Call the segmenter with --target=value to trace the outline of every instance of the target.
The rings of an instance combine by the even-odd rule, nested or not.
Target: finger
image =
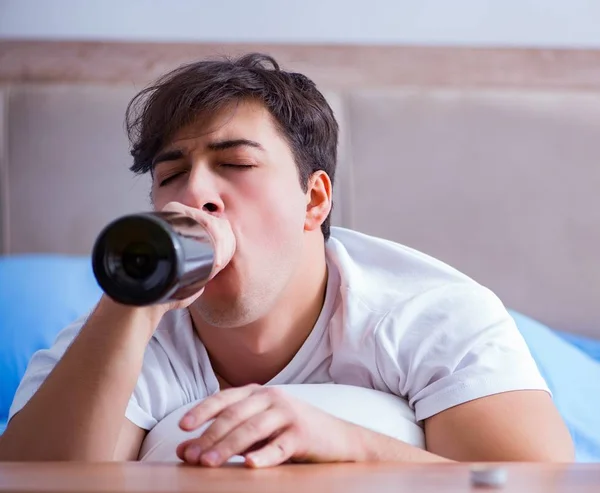
[[[215,217],[203,210],[188,206],[181,203],[172,201],[168,203],[162,208],[161,212],[165,212],[177,214],[191,219],[202,226],[207,232],[213,241],[215,240],[213,234],[215,227],[213,224]],[[219,222],[226,222],[228,221],[222,220]]]
[[[235,428],[221,440],[211,448],[203,452],[200,457],[200,461],[203,465],[215,467],[221,465],[235,455],[240,455],[258,441],[264,440],[277,434],[283,429],[290,424],[285,414],[279,408],[271,408],[253,416]]]
[[[220,441],[237,427],[252,417],[267,410],[271,405],[271,401],[266,393],[256,392],[248,397],[237,402],[226,408],[220,413],[209,427],[204,431],[200,437],[188,441],[181,445],[181,449],[182,458],[187,461],[186,452],[188,446],[193,446],[202,451],[208,450]],[[194,459],[190,454],[192,462]]]
[[[210,276],[211,279],[227,265],[232,258],[235,252],[237,243],[229,221],[223,218],[217,217],[202,210],[187,206],[178,202],[169,202],[161,209],[165,212],[175,212],[190,217],[203,226],[210,237],[214,247],[213,269]]]
[[[183,208],[183,204],[176,202],[172,201],[168,203],[161,209],[161,211],[166,212],[181,212]]]
[[[189,207],[184,205],[185,204],[178,203],[180,202],[171,201],[164,206],[161,211],[164,212],[174,212],[184,214],[188,214],[189,212],[188,211]]]
[[[180,428],[186,431],[191,431],[197,428],[220,413],[226,408],[249,396],[262,387],[256,384],[252,384],[242,387],[227,389],[209,397],[187,412],[179,422]]]
[[[245,456],[245,465],[252,468],[272,467],[283,463],[289,460],[296,452],[296,436],[291,429],[287,429],[259,450],[251,452]]]

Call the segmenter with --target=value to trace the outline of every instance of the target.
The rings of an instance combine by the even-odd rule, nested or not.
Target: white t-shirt
[[[530,389],[548,390],[522,336],[500,300],[489,290],[442,262],[402,245],[341,228],[332,228],[331,237],[326,244],[326,256],[329,273],[324,307],[312,331],[291,362],[266,385],[343,384],[377,390],[397,396],[413,414],[410,420],[421,425],[423,420],[449,408],[481,397],[508,391]],[[127,418],[142,429],[151,430],[164,418],[183,407],[218,392],[219,386],[205,348],[193,329],[188,310],[170,311],[164,316],[146,350],[142,370],[126,411]],[[83,319],[62,330],[51,349],[38,351],[31,360],[14,398],[9,417],[20,410],[37,390],[82,327]],[[372,420],[377,422],[378,416],[373,412]]]

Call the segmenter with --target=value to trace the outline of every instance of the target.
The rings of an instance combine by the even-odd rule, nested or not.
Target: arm
[[[501,302],[491,291],[469,284],[448,286],[424,294],[424,300],[411,300],[414,317],[407,326],[402,323],[402,313],[392,314],[382,324],[377,336],[380,343],[379,364],[386,384],[409,398],[418,419],[424,422],[427,450],[437,455],[460,461],[572,461],[574,455],[572,442],[567,429],[549,395],[547,387],[521,333]]]
[[[446,410],[426,420],[425,426],[427,447],[431,452],[460,461],[528,461],[569,462],[574,461],[574,446],[567,428],[552,401],[549,394],[543,391],[513,391],[494,395],[469,402]]]
[[[202,294],[202,290],[184,300],[171,301],[165,304],[142,308],[121,305],[104,296],[78,335],[32,398],[13,418],[0,440],[0,460],[76,460],[99,461],[137,459],[145,432],[123,417],[140,374],[146,348],[163,315],[169,310],[186,308]],[[228,264],[235,251],[235,239],[229,221],[172,201],[162,209],[187,214],[208,229],[215,243],[215,256],[211,278]]]
[[[14,416],[0,440],[0,460],[110,460],[137,457],[145,432],[124,418],[126,407],[140,373],[145,349],[160,319],[159,312],[119,305],[104,297],[65,354],[30,401]]]
[[[574,450],[572,441],[565,425],[547,393],[542,391],[518,391],[493,395],[456,406],[429,418],[425,423],[425,433],[428,452],[421,450],[386,436],[364,429],[358,431],[360,447],[358,447],[356,461],[388,461],[421,462],[453,460],[467,462],[499,462],[508,461],[531,462],[570,462],[574,460]]]
[[[76,460],[99,461],[137,459],[146,432],[124,418],[128,402],[134,390],[141,371],[145,350],[162,316],[169,310],[186,308],[202,294],[202,289],[188,298],[142,308],[121,305],[104,296],[71,345],[29,402],[14,416],[0,440],[0,460]],[[215,256],[212,277],[228,264],[235,250],[235,238],[228,221],[199,210],[172,202],[163,209],[187,214],[206,227],[215,243]]]
[[[137,461],[139,457],[141,446],[147,434],[146,430],[139,427],[126,418],[124,418],[113,456],[113,460],[118,461]]]

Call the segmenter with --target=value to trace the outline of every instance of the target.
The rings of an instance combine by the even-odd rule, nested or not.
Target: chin
[[[243,327],[254,321],[255,317],[252,316],[252,312],[242,305],[238,305],[234,299],[229,302],[221,297],[214,299],[210,299],[201,297],[196,303],[196,311],[207,324],[214,327],[231,329]]]

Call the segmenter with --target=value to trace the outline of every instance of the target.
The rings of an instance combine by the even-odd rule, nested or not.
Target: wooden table
[[[428,465],[392,464],[287,465],[269,469],[251,470],[233,466],[216,469],[209,469],[172,464],[130,463],[0,463],[0,491],[39,492],[122,492],[137,491],[160,492],[182,492],[189,491],[219,493],[226,492],[260,493],[265,492],[317,493],[321,492],[370,493],[399,492],[422,493],[440,493],[491,490],[471,487],[469,481],[469,466],[461,464]],[[508,482],[500,491],[504,493],[533,493],[542,492],[565,493],[600,492],[600,465],[547,465],[513,464],[507,466]]]

